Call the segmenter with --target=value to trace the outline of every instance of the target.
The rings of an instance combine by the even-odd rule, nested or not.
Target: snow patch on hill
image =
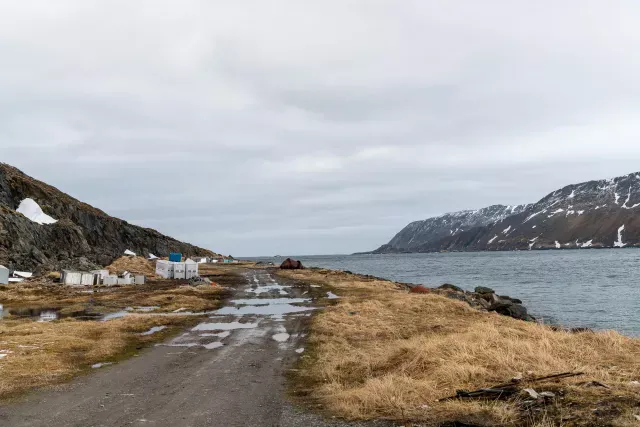
[[[43,211],[36,201],[30,198],[25,198],[20,204],[17,211],[22,214],[30,220],[41,225],[46,224],[53,224],[57,222],[57,220],[46,214]]]

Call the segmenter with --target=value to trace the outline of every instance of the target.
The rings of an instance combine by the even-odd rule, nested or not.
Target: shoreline
[[[614,331],[569,330],[520,320],[474,308],[467,301],[442,294],[456,289],[429,289],[425,292],[411,292],[407,285],[376,277],[318,268],[303,270],[279,271],[280,276],[325,287],[340,297],[313,319],[306,352],[290,382],[295,396],[298,389],[304,389],[301,404],[319,408],[323,414],[354,420],[392,420],[397,422],[430,425],[519,426],[634,425],[640,403],[640,339],[624,336]],[[496,384],[502,384],[499,395],[467,392],[497,388]]]

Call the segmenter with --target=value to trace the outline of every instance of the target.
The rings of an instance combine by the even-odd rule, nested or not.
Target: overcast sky
[[[284,0],[41,0],[0,0],[0,159],[118,217],[221,252],[239,256],[284,254],[327,254],[371,250],[384,243],[409,222],[456,210],[532,202],[567,184],[640,171],[640,3],[636,1],[572,1]]]

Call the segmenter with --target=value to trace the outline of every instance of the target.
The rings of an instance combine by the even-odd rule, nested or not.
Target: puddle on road
[[[310,299],[298,298],[256,298],[252,299],[244,299],[232,300],[231,303],[238,305],[243,305],[260,306],[264,305],[287,304],[295,304],[306,303],[310,301]]]
[[[282,317],[282,316],[287,314],[304,312],[317,309],[314,307],[302,307],[289,304],[270,304],[272,305],[257,306],[225,307],[216,311],[216,315],[235,315],[239,316],[248,315],[258,315]]]
[[[199,337],[216,337],[223,338],[223,339],[228,337],[232,334],[231,333],[230,331],[224,331],[226,332],[214,333],[208,333],[200,334]]]
[[[166,327],[168,326],[156,326],[158,327],[153,327],[151,328],[147,331],[140,334],[141,335],[146,336],[151,335],[155,333],[160,332],[168,328]]]
[[[289,340],[290,336],[288,333],[279,333],[272,336],[272,339],[278,342],[283,343]]]
[[[200,331],[227,331],[239,329],[250,329],[255,328],[260,324],[256,323],[243,323],[237,322],[221,323],[223,322],[213,323],[208,322],[206,323],[202,323],[198,325],[192,329],[193,332]]]
[[[248,289],[247,292],[252,293],[259,295],[272,292],[276,292],[282,295],[286,295],[289,293],[285,290],[291,288],[291,286],[285,286],[275,283],[270,285],[259,286],[255,288]]]
[[[212,343],[203,345],[204,348],[210,350],[219,348],[224,346],[224,344],[220,342],[214,342]]]

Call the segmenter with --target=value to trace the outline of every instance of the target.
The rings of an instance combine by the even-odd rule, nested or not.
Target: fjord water
[[[497,293],[521,299],[532,315],[544,319],[545,323],[552,323],[575,327],[588,327],[596,329],[614,329],[627,335],[640,336],[640,249],[617,249],[502,252],[449,253],[382,255],[319,256],[298,257],[306,265],[373,275],[397,281],[434,286],[449,282],[470,291],[477,286],[487,286],[495,289]]]

